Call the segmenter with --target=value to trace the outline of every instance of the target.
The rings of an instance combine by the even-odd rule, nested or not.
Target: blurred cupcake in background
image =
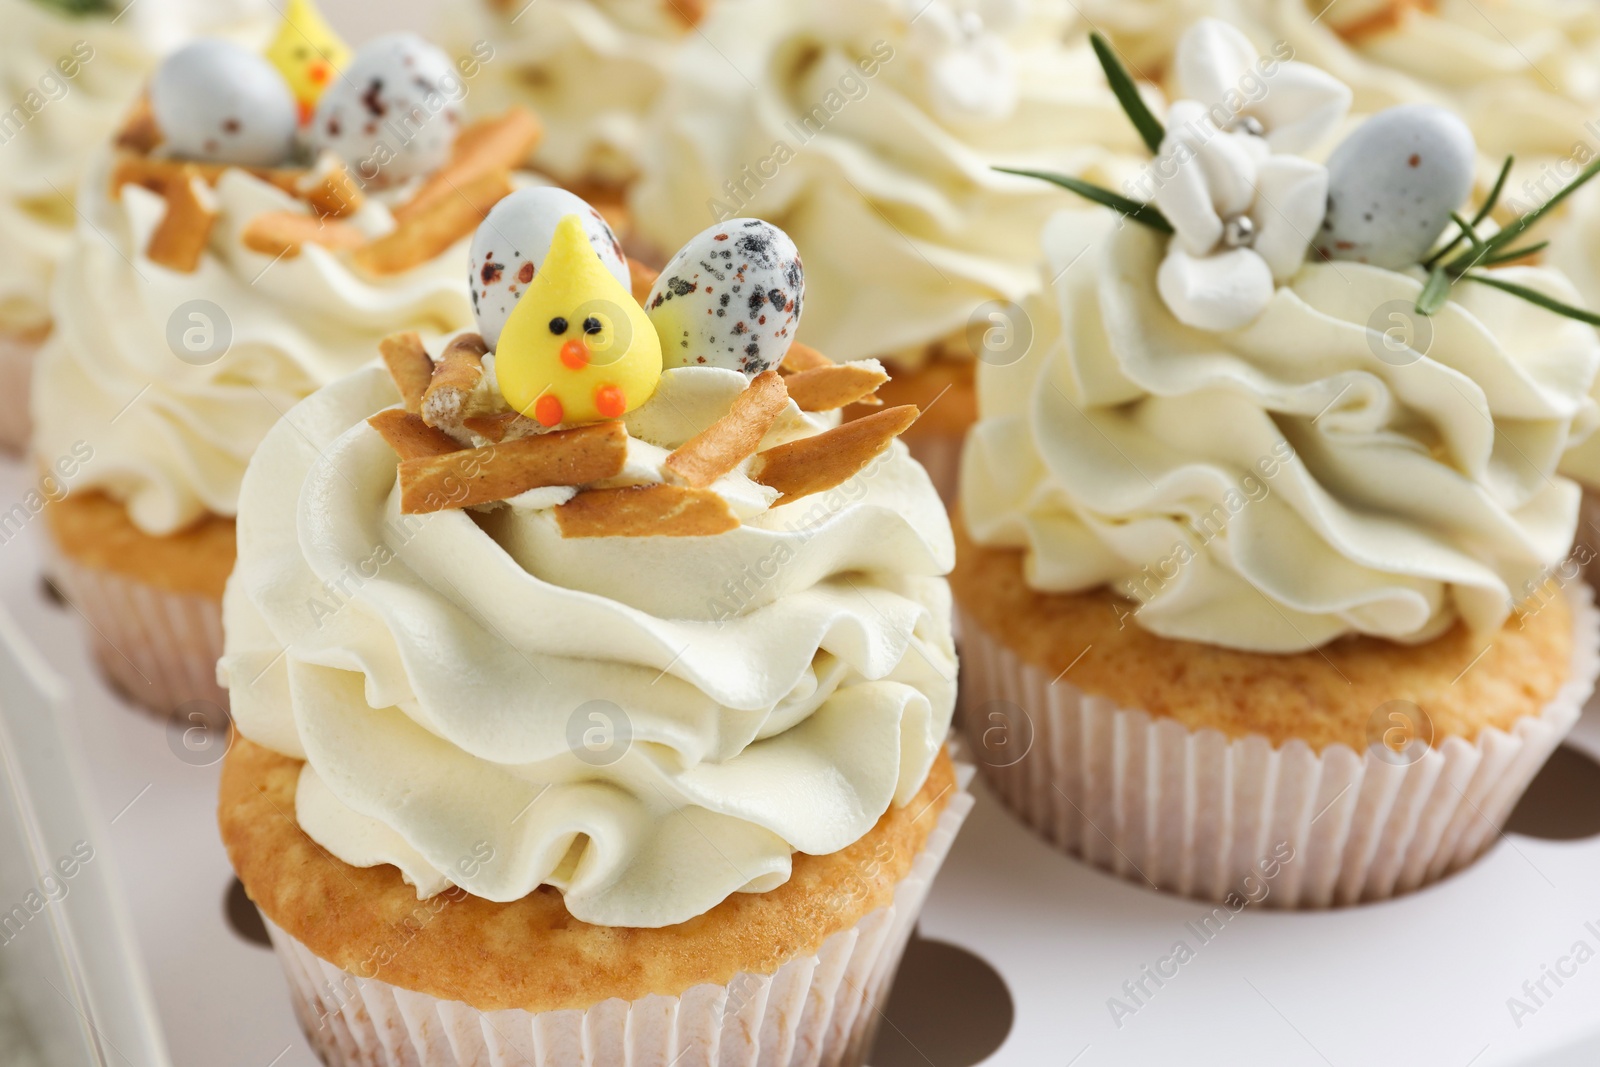
[[[1476,175],[1480,193],[1491,187],[1506,155],[1518,159],[1499,207],[1502,218],[1549,196],[1600,149],[1600,6],[1544,0],[1500,0],[1491,4],[1421,0],[1096,0],[1086,0],[1083,12],[1113,41],[1137,75],[1167,83],[1172,73],[1172,51],[1180,33],[1196,18],[1207,14],[1236,26],[1264,53],[1276,53],[1320,67],[1352,88],[1352,112],[1362,116],[1404,103],[1429,103],[1449,107],[1471,128],[1481,154]]]
[[[478,113],[496,113],[516,103],[539,113],[547,131],[529,161],[532,167],[590,200],[627,241],[629,233],[624,190],[639,174],[639,153],[645,130],[645,114],[663,91],[671,65],[714,0],[475,0],[471,4],[452,6],[440,34],[449,42],[489,41],[494,52],[468,103]]]
[[[842,358],[881,357],[894,372],[886,400],[917,403],[926,413],[906,439],[949,499],[961,436],[973,418],[972,366],[980,359],[1006,363],[1028,350],[1031,331],[1017,304],[1038,290],[1039,233],[1061,194],[1033,180],[993,170],[996,165],[1088,175],[1115,187],[1138,166],[1138,139],[1116,107],[1071,4],[1060,2],[869,0],[756,1],[714,6],[684,49],[648,123],[643,175],[630,194],[638,234],[655,246],[671,247],[712,220],[750,214],[783,226],[803,249],[816,312],[807,316],[804,341]]]
[[[379,339],[400,327],[439,337],[473,321],[464,249],[485,213],[513,188],[512,173],[539,134],[536,119],[518,108],[468,126],[458,109],[475,58],[454,59],[412,34],[385,35],[351,53],[301,4],[265,55],[213,37],[196,41],[165,60],[125,128],[97,148],[77,206],[83,221],[72,238],[50,292],[54,331],[41,354],[32,394],[36,461],[67,493],[45,510],[55,556],[49,569],[61,592],[86,619],[99,659],[113,681],[141,705],[169,713],[192,701],[226,706],[216,680],[222,587],[234,560],[234,515],[245,464],[269,428],[303,396],[371,358]],[[316,75],[331,56],[344,61],[342,72]]]
[[[1600,622],[1573,555],[1580,491],[1556,467],[1596,429],[1600,343],[1572,283],[1553,268],[1524,265],[1538,215],[1497,231],[1471,190],[1476,151],[1467,127],[1447,110],[1409,104],[1372,115],[1331,148],[1350,94],[1326,73],[1292,61],[1266,63],[1231,26],[1202,19],[1178,43],[1176,102],[1158,119],[1130,98],[1129,114],[1158,136],[1148,201],[1119,216],[1103,208],[1062,212],[1044,234],[1053,305],[1035,317],[1040,339],[1022,362],[979,368],[980,415],[964,457],[954,593],[963,640],[963,718],[980,759],[1011,809],[1066,850],[1144,884],[1216,900],[1263,885],[1270,906],[1316,907],[1388,898],[1457,871],[1489,846],[1527,784],[1578,718],[1600,668]],[[1228,93],[1252,69],[1269,87],[1258,102]]]
[[[264,0],[229,0],[208,4],[145,0],[126,5],[108,0],[0,0],[0,95],[8,109],[0,114],[0,448],[20,453],[29,441],[28,382],[35,354],[51,330],[48,289],[55,266],[68,249],[76,221],[73,197],[91,156],[117,129],[129,104],[162,55],[202,33],[224,35],[246,43],[263,43],[272,28],[271,5]]]

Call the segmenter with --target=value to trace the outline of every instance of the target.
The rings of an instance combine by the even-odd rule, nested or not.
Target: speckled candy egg
[[[799,322],[804,292],[803,269],[796,245],[784,231],[760,219],[738,218],[708,228],[683,245],[661,272],[644,306],[660,337],[664,366],[712,366],[738,370],[753,377],[780,362],[793,340]]]
[[[1328,211],[1314,247],[1330,259],[1356,261],[1398,270],[1422,262],[1450,222],[1450,213],[1463,205],[1472,187],[1476,150],[1473,135],[1461,119],[1446,109],[1431,105],[1402,105],[1379,112],[1352,132],[1329,157]]]
[[[284,162],[293,154],[297,124],[297,106],[283,77],[262,57],[226,40],[198,39],[168,57],[157,70],[150,85],[150,105],[168,151],[180,158],[245,166],[270,166]]]
[[[609,225],[590,204],[570,192],[550,186],[521,189],[499,201],[480,225],[471,244],[469,281],[479,331],[490,348],[495,347],[511,311],[544,262],[558,223],[564,216],[578,215],[587,238],[607,270],[626,289],[632,288],[625,254]]]
[[[462,86],[451,60],[444,52],[412,33],[395,33],[376,38],[358,50],[350,64],[321,97],[307,135],[315,148],[329,150],[343,158],[364,182],[383,186],[435,170],[447,160],[460,127]]]

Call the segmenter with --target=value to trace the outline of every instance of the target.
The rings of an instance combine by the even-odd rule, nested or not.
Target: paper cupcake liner
[[[183,717],[186,705],[200,701],[225,711],[229,706],[227,694],[216,680],[216,664],[223,650],[221,603],[200,595],[170,592],[102,568],[84,565],[56,551],[49,567],[52,581],[83,620],[98,663],[112,684],[133,702],[160,716]]]
[[[265,923],[287,978],[296,1015],[316,1052],[329,1067],[710,1067],[851,1067],[864,1063],[899,962],[930,886],[974,800],[965,788],[973,773],[971,766],[957,766],[959,790],[952,796],[890,903],[827,939],[816,954],[791,959],[771,975],[738,974],[728,985],[701,984],[678,996],[650,996],[631,1002],[613,998],[590,1008],[534,1013],[518,1009],[486,1011],[351,974],[323,960],[268,919]]]
[[[923,435],[915,435],[905,440],[911,454],[926,470],[943,503],[947,508],[953,506],[958,494],[960,461],[965,437],[931,433]]]
[[[1575,539],[1574,556],[1581,564],[1584,576],[1591,586],[1600,588],[1600,494],[1586,487],[1582,491],[1578,528]]]
[[[1023,661],[968,617],[963,622],[962,678],[963,722],[973,753],[986,778],[1014,814],[1058,847],[1110,872],[1178,894],[1215,901],[1243,898],[1275,908],[1316,908],[1385,899],[1417,889],[1469,864],[1493,841],[1527,786],[1577,720],[1600,668],[1600,623],[1587,584],[1573,581],[1566,589],[1574,614],[1575,636],[1570,678],[1540,714],[1524,716],[1507,732],[1487,727],[1474,742],[1445,737],[1407,765],[1336,743],[1319,752],[1297,739],[1276,748],[1262,735],[1231,739],[1215,729],[1197,731],[1087,693]]]
[[[0,451],[20,455],[26,451],[32,432],[30,405],[31,383],[35,359],[44,339],[36,330],[22,333],[0,332]]]

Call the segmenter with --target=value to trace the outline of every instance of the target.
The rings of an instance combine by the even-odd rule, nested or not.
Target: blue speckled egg
[[[479,226],[472,241],[469,264],[469,283],[479,331],[490,348],[495,347],[511,311],[542,265],[558,223],[567,215],[579,215],[587,238],[607,269],[627,289],[631,288],[627,259],[613,231],[596,209],[576,195],[553,186],[521,189],[502,199]]]
[[[1463,205],[1471,191],[1476,153],[1474,137],[1464,122],[1451,111],[1432,105],[1401,105],[1378,113],[1359,126],[1340,144],[1329,159],[1328,213],[1313,245],[1325,258],[1362,262],[1390,269],[1402,269],[1425,260],[1450,221],[1450,213]]]
[[[358,50],[347,67],[321,97],[306,136],[315,148],[339,154],[364,183],[382,186],[434,171],[447,161],[460,127],[463,86],[448,55],[414,33],[393,33],[375,39]]]
[[[691,239],[666,263],[644,306],[660,337],[664,367],[712,366],[738,370],[753,377],[780,362],[793,340],[799,322],[804,292],[803,269],[796,245],[784,231],[760,219],[735,218],[708,228]]]
[[[198,39],[168,57],[157,70],[150,85],[150,103],[166,151],[179,158],[244,166],[271,166],[285,162],[294,152],[298,110],[286,81],[265,58],[226,40]]]

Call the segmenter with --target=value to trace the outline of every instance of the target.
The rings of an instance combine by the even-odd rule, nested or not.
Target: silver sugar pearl
[[[1252,219],[1247,216],[1242,215],[1226,221],[1223,232],[1222,241],[1225,247],[1231,248],[1248,247],[1253,244],[1256,231],[1256,227]]]
[[[1259,119],[1249,115],[1243,115],[1236,119],[1232,126],[1232,130],[1260,137],[1265,135],[1265,128]]]

